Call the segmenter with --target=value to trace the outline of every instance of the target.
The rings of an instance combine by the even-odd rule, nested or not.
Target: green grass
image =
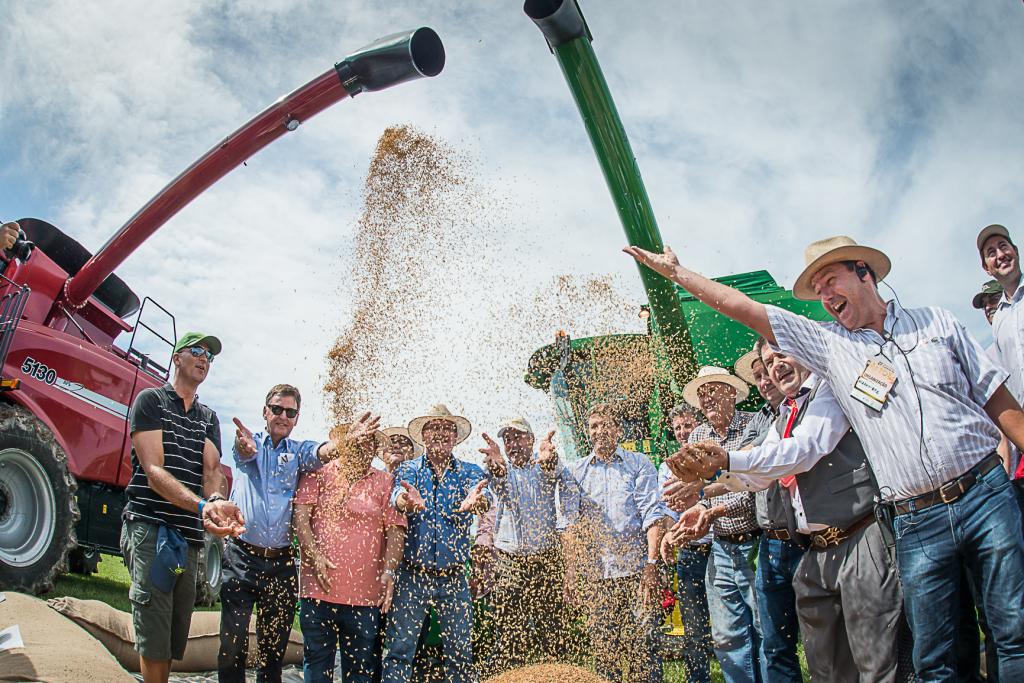
[[[55,597],[70,596],[87,600],[99,600],[123,611],[131,611],[128,596],[130,577],[121,557],[103,554],[98,566],[98,572],[90,576],[69,573],[61,576],[55,583],[54,590],[42,597],[47,599]],[[219,606],[213,607],[197,607],[196,611],[219,611]]]

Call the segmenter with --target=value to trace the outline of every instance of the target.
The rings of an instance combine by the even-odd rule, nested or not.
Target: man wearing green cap
[[[993,318],[998,307],[1004,291],[1002,285],[996,280],[990,280],[982,286],[981,291],[974,295],[972,302],[973,307],[979,310],[983,310],[986,318],[990,325],[993,323]]]
[[[244,522],[237,506],[222,496],[227,486],[220,465],[220,427],[216,413],[198,401],[197,388],[207,378],[213,358],[222,350],[218,338],[194,331],[180,337],[172,354],[173,380],[162,387],[143,389],[135,399],[129,416],[132,445],[132,475],[129,483],[120,544],[131,579],[130,597],[141,671],[145,683],[168,681],[172,659],[183,658],[195,599],[198,553],[204,541],[204,530],[219,536],[243,534]]]

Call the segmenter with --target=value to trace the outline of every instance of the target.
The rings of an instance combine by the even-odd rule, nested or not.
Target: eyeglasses
[[[210,351],[198,346],[191,347],[186,348],[192,356],[197,358],[205,356],[207,361],[212,363],[214,359],[215,355]]]
[[[267,404],[266,407],[271,411],[274,416],[279,416],[284,412],[288,419],[293,419],[299,414],[299,410],[295,408],[286,408],[279,405]]]

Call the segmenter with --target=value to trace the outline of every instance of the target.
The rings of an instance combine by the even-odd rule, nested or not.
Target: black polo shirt
[[[184,402],[169,383],[162,387],[145,389],[136,397],[130,412],[130,433],[161,430],[163,434],[164,468],[187,488],[198,496],[203,498],[203,449],[206,439],[210,439],[221,452],[219,421],[216,413],[196,399],[189,410],[185,411]],[[133,446],[131,455],[132,475],[127,490],[128,501],[124,511],[125,519],[166,525],[179,531],[190,544],[202,544],[204,536],[201,520],[196,513],[184,510],[170,503],[150,488],[147,476],[140,463]]]

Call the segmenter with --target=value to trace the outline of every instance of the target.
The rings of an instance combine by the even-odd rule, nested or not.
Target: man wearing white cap
[[[399,511],[408,515],[408,529],[402,562],[397,573],[393,605],[386,632],[388,652],[384,662],[382,680],[386,683],[408,683],[412,674],[414,655],[428,607],[433,606],[444,634],[443,645],[446,683],[467,683],[474,680],[471,640],[472,606],[465,566],[470,554],[470,532],[474,514],[484,514],[490,507],[484,472],[478,465],[453,457],[453,448],[470,436],[471,424],[465,417],[454,415],[443,403],[432,407],[426,415],[413,419],[408,427],[411,438],[425,447],[424,455],[401,464],[396,472],[391,501]]]
[[[560,480],[566,479],[560,495],[566,496],[566,486],[574,487],[559,459],[552,442],[554,431],[549,432],[534,451],[535,436],[529,422],[521,416],[504,421],[497,433],[504,445],[504,458],[498,445],[484,432],[485,448],[480,449],[491,478],[490,485],[496,499],[493,539],[496,583],[493,596],[495,626],[494,645],[488,667],[491,676],[508,669],[525,665],[531,655],[555,660],[564,651],[566,634],[562,624],[562,593],[564,569],[556,525],[556,493]]]
[[[748,492],[728,492],[713,498],[704,498],[695,507],[713,518],[714,537],[706,578],[714,650],[727,682],[758,681],[762,670],[761,653],[761,626],[755,591],[755,576],[749,558],[756,553],[761,531],[755,515],[754,495]],[[708,419],[690,434],[689,443],[710,441],[727,449],[739,447],[753,414],[736,410],[736,404],[746,399],[749,394],[748,384],[720,367],[706,366],[683,388],[683,397],[691,405],[701,410]]]
[[[993,364],[977,342],[950,312],[937,308],[906,309],[897,301],[883,301],[876,287],[892,267],[887,255],[842,236],[814,242],[805,250],[805,267],[792,290],[797,298],[819,301],[836,322],[821,324],[776,307],[758,303],[737,290],[709,280],[680,265],[670,248],[660,255],[631,246],[624,250],[643,264],[679,284],[698,299],[757,332],[828,383],[863,444],[884,501],[880,514],[893,516],[894,538],[907,615],[914,637],[914,666],[919,677],[928,680],[953,680],[956,668],[955,642],[960,592],[968,590],[961,580],[963,567],[978,586],[998,653],[1000,676],[1006,680],[1024,680],[1024,545],[1020,506],[996,451],[1002,431],[1019,448],[1024,442],[1024,413],[1005,385],[1008,374]]]

